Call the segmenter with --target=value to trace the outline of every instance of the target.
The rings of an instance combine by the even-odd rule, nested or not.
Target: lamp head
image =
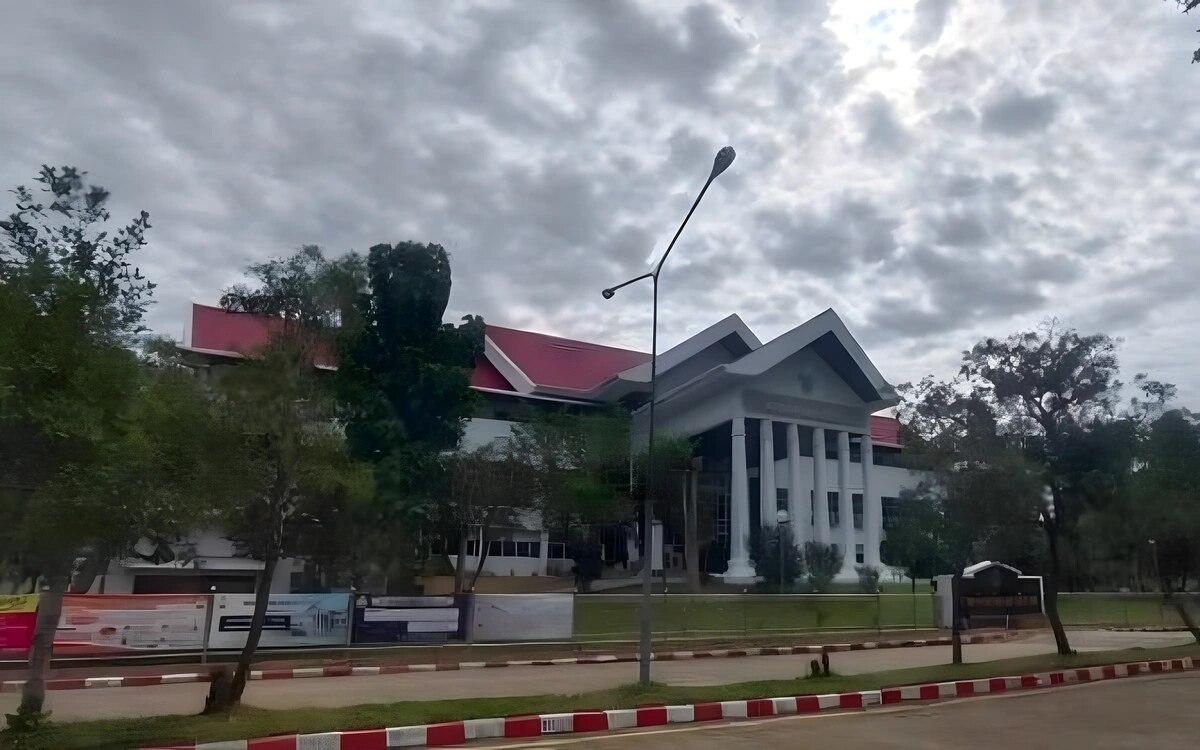
[[[789,523],[789,514],[787,510],[779,509],[776,515],[777,523],[781,525]]]
[[[610,288],[602,290],[602,296],[606,299],[611,299],[615,295],[615,291]]]
[[[727,146],[720,149],[716,155],[710,176],[710,180],[714,179],[726,170],[733,162],[736,156],[735,150],[731,146]]]

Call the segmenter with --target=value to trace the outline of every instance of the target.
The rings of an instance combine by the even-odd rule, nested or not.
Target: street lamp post
[[[784,590],[785,572],[785,558],[784,554],[785,546],[785,529],[790,519],[787,510],[781,509],[777,511],[777,531],[779,550],[780,588],[781,594]]]
[[[652,334],[648,440],[647,451],[647,473],[643,512],[643,537],[642,604],[640,616],[639,663],[639,680],[643,685],[650,682],[651,639],[652,623],[651,611],[652,573],[652,493],[655,401],[656,394],[657,352],[658,284],[660,272],[675,243],[710,185],[733,161],[736,155],[733,147],[727,146],[718,151],[709,176],[698,196],[682,222],[663,255],[651,271],[609,288],[602,290],[602,296],[606,299],[611,299],[618,289],[648,278],[653,281]]]

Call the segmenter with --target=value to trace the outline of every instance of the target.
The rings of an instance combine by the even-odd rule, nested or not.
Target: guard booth
[[[1044,615],[1044,600],[1041,576],[1026,576],[1014,567],[998,562],[986,561],[964,568],[960,588],[960,615],[965,629],[991,627],[1014,628],[1040,626]],[[940,575],[934,579],[935,618],[938,628],[951,628],[953,619],[952,592],[952,575]]]

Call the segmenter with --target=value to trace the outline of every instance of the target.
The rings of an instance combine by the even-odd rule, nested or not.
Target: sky
[[[544,0],[349,2],[28,2],[0,1],[0,93],[0,186],[28,185],[42,163],[76,165],[111,192],[114,220],[149,210],[153,227],[140,266],[159,286],[148,323],[158,333],[182,338],[191,301],[214,302],[245,266],[314,242],[331,254],[405,240],[440,243],[451,253],[454,283],[448,319],[479,313],[492,323],[648,350],[650,342],[650,289],[631,287],[605,302],[599,290],[639,274],[661,253],[699,191],[719,147],[733,145],[738,159],[712,186],[674,250],[661,278],[660,345],[663,349],[735,312],[765,341],[832,306],[891,383],[953,374],[963,351],[984,336],[1003,336],[1053,317],[1080,330],[1118,336],[1124,377],[1143,371],[1179,386],[1181,401],[1200,408],[1200,257],[1195,206],[1200,205],[1200,67],[1190,66],[1197,28],[1167,0],[996,0],[790,0],[728,1]]]

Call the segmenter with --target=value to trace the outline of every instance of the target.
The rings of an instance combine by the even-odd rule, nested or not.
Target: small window
[[[474,539],[467,541],[466,554],[469,556],[477,556],[479,547],[479,541]]]
[[[508,557],[514,557],[517,555],[516,548],[516,543],[513,541],[503,541],[503,556]]]
[[[827,493],[829,521],[831,528],[840,526],[839,496],[837,491],[832,491]]]
[[[529,545],[530,557],[535,558],[540,558],[541,554],[541,542],[530,542]]]
[[[888,496],[881,497],[882,515],[882,523],[884,530],[889,529],[895,526],[899,519],[900,513],[900,502],[898,497]]]
[[[492,556],[503,556],[502,542],[499,540],[491,540],[488,544],[488,554]]]
[[[865,562],[864,549],[864,544],[857,544],[855,554],[856,564],[862,564]]]
[[[530,557],[530,542],[516,542],[516,556],[521,557]]]
[[[777,511],[781,510],[786,511],[788,510],[788,488],[776,488],[776,503]]]
[[[864,529],[864,499],[862,494],[857,493],[852,495],[852,502],[854,529]]]

